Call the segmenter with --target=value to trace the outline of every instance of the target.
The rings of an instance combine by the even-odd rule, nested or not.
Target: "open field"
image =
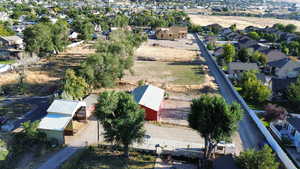
[[[92,149],[88,149],[83,151],[83,152],[67,161],[61,168],[62,169],[87,168],[90,169],[129,169],[127,168],[134,169],[153,169],[155,164],[156,157],[151,155],[148,155],[137,152],[130,152],[130,156],[129,159],[125,159],[122,155],[122,152],[117,151],[113,151],[110,149],[100,148],[96,147],[92,147]]]
[[[184,85],[188,85],[199,84],[203,82],[204,78],[201,68],[198,64],[195,64],[198,62],[170,62],[150,61],[136,61],[134,67],[133,66],[134,71],[134,75],[130,75],[124,79],[133,82],[139,80],[144,80],[150,83],[159,84],[163,84]]]
[[[216,16],[198,15],[189,15],[193,24],[204,26],[217,23],[225,27],[228,27],[233,24],[237,24],[237,28],[239,29],[243,29],[248,26],[254,26],[264,28],[262,27],[271,26],[275,24],[275,23],[290,24],[294,24],[298,27],[298,31],[300,31],[300,21],[292,20],[287,20],[271,18],[263,18],[251,17],[231,16]]]

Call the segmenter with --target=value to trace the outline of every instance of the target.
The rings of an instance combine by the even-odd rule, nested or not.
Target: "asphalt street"
[[[244,118],[240,121],[239,126],[239,134],[240,134],[244,149],[254,148],[257,149],[259,148],[259,145],[266,142],[265,138],[257,127],[254,122],[251,118],[247,113],[244,113]],[[218,71],[218,67],[212,62],[214,62],[205,48],[205,46],[199,41],[197,37],[195,37],[196,40],[200,50],[201,54],[200,56],[203,56],[206,60],[206,62],[210,70],[215,78],[217,83],[219,86],[220,91],[222,95],[228,103],[236,102],[239,103],[239,101],[235,96],[226,80],[222,74]]]

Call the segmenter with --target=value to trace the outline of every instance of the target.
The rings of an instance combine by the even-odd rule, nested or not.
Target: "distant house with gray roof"
[[[228,72],[230,77],[232,77],[236,78],[242,74],[243,72],[248,71],[255,70],[259,70],[259,69],[256,63],[252,63],[236,62],[232,62],[228,64]]]

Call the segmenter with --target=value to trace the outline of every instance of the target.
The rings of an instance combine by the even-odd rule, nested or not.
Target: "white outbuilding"
[[[57,140],[59,144],[64,144],[65,142],[65,136],[68,135],[73,135],[74,133],[72,121],[75,120],[86,120],[86,103],[82,101],[64,100],[54,100],[50,106],[47,110],[48,115],[44,117],[41,121],[38,127],[39,130],[47,134],[47,139],[51,140],[53,139]]]

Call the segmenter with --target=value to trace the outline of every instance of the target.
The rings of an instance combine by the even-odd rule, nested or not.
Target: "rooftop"
[[[231,70],[258,70],[258,67],[256,63],[251,63],[235,62],[230,62],[228,68]]]
[[[54,100],[50,106],[47,110],[48,113],[64,114],[72,117],[75,113],[80,107],[85,106],[86,108],[86,103],[81,101],[63,100]]]
[[[165,90],[164,92],[164,90],[154,86],[150,85],[145,85],[137,88],[132,91],[134,98],[137,102],[139,104],[149,108],[153,110],[158,111],[160,107],[160,105],[164,97]]]

